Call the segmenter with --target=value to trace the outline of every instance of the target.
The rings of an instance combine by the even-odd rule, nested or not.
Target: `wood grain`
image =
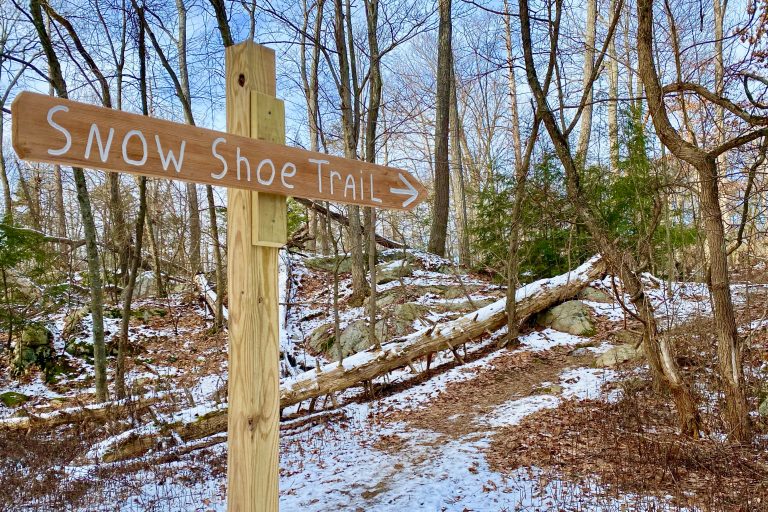
[[[425,187],[404,170],[288,147],[274,142],[273,133],[263,137],[256,134],[245,135],[241,121],[227,133],[167,121],[23,91],[16,96],[11,108],[13,148],[21,159],[56,164],[64,164],[250,190],[336,202],[397,209],[411,209],[427,197]],[[274,97],[274,84],[266,88],[257,73],[253,72],[230,77],[239,88],[257,93],[257,99],[243,98],[234,109],[245,118],[253,107],[266,119],[276,117],[271,114],[281,102]],[[284,122],[278,125],[266,123],[264,127],[274,133],[284,132]],[[318,163],[312,161],[325,161],[318,174]],[[169,159],[169,151],[173,152],[175,160]],[[66,146],[67,133],[71,143]]]
[[[278,195],[258,192],[253,194],[253,208],[254,216],[252,224],[253,244],[271,247],[283,247],[287,239],[287,206],[285,197]],[[285,117],[283,101],[263,93],[252,91],[251,96],[251,116],[253,137],[262,140],[283,144],[285,140]]]
[[[228,511],[233,512],[272,512],[278,510],[279,444],[279,341],[277,248],[254,244],[252,223],[260,223],[260,217],[274,214],[280,207],[278,201],[258,201],[256,192],[230,189],[228,195],[229,366],[228,473]],[[278,136],[283,119],[277,120],[275,115],[254,114],[252,107],[252,92],[275,96],[275,58],[272,50],[249,42],[227,48],[225,56],[226,62],[227,127],[230,132],[245,136],[265,134],[274,139]]]

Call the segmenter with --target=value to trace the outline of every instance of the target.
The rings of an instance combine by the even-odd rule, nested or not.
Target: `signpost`
[[[226,97],[227,133],[219,132],[28,92],[19,93],[12,105],[12,135],[14,148],[20,159],[57,164],[67,164],[228,187],[228,302],[229,308],[228,511],[269,512],[278,511],[279,356],[278,281],[277,261],[279,247],[285,244],[287,232],[285,195],[382,208],[410,210],[426,198],[426,189],[406,171],[285,146],[284,103],[276,97],[274,50],[248,42],[226,48]]]

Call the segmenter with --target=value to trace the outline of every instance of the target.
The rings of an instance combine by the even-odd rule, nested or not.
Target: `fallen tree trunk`
[[[48,428],[85,421],[105,421],[111,419],[124,419],[127,413],[135,414],[158,402],[168,400],[171,394],[165,393],[147,397],[137,398],[66,408],[43,413],[32,413],[27,411],[28,416],[11,417],[0,420],[0,430],[24,430],[36,427]]]
[[[340,224],[349,227],[349,218],[337,212],[330,211],[319,203],[308,199],[300,198],[294,198],[294,200],[307,207],[313,209],[319,213],[326,216],[330,216],[331,219]],[[405,245],[385,237],[377,233],[375,236],[377,244],[390,249],[401,249],[405,248]]]
[[[450,350],[463,343],[503,327],[506,323],[506,297],[478,310],[443,325],[432,326],[386,344],[379,350],[373,348],[346,358],[341,366],[334,362],[283,381],[280,388],[280,403],[281,409],[303,401],[341,391],[361,382],[369,381],[398,368],[411,365],[414,360],[441,350]],[[208,411],[190,420],[189,415],[179,414],[183,419],[163,426],[160,430],[148,431],[142,428],[115,437],[113,443],[102,444],[98,452],[98,460],[110,462],[139,456],[158,444],[158,433],[173,432],[175,438],[188,442],[220,433],[227,429],[227,408],[223,407]],[[521,323],[535,314],[573,297],[592,281],[601,277],[605,271],[605,264],[596,255],[575,270],[553,278],[540,280],[518,289],[516,293],[518,315]]]
[[[215,316],[216,312],[217,291],[215,291],[206,278],[204,274],[197,274],[194,279],[194,282],[198,291],[203,298],[211,313],[211,314]],[[228,311],[226,306],[222,306],[224,328],[226,328],[228,323]]]

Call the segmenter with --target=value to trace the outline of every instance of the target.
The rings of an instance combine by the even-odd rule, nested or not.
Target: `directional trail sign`
[[[12,105],[13,148],[22,160],[72,165],[272,193],[276,194],[391,209],[410,210],[426,198],[426,190],[422,184],[406,171],[365,162],[337,157],[250,138],[167,121],[29,92],[19,93]]]
[[[188,181],[232,188],[227,197],[227,259],[229,322],[227,507],[230,512],[277,512],[279,505],[278,466],[279,406],[279,337],[278,248],[285,244],[285,195],[382,208],[410,210],[426,198],[426,188],[406,171],[284,146],[284,104],[276,98],[276,67],[274,50],[247,41],[225,49],[226,103],[228,134],[29,92],[19,93],[12,105],[12,147],[21,159]]]

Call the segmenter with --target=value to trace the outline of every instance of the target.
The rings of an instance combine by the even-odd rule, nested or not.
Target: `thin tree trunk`
[[[78,167],[72,167],[73,171],[77,194],[83,225],[91,292],[91,310],[93,325],[93,336],[96,398],[99,402],[106,401],[108,394],[106,376],[106,356],[104,340],[103,317],[103,289],[100,268],[95,225],[85,175],[83,169]],[[48,61],[51,78],[58,97],[68,98],[67,90],[59,62],[45,26],[42,15],[41,0],[30,0],[30,10],[35,28]]]
[[[5,155],[3,151],[0,151],[0,179],[2,180],[4,208],[3,215],[3,222],[9,224],[13,224],[13,210],[10,185],[7,172]],[[0,114],[0,141],[4,140],[4,117]]]
[[[594,68],[596,29],[597,7],[597,0],[587,0],[586,9],[585,38],[585,43],[583,69],[583,89],[587,91],[581,119],[579,135],[576,156],[581,165],[585,165],[591,135],[592,123],[592,106],[593,94],[590,82]]]
[[[208,205],[211,236],[213,243],[215,268],[216,290],[216,297],[214,317],[214,330],[218,331],[222,329],[224,324],[223,303],[222,298],[226,288],[224,280],[225,271],[223,265],[223,258],[218,228],[217,216],[212,185],[206,185],[206,192]]]
[[[345,158],[356,159],[357,137],[358,132],[355,128],[355,117],[356,110],[353,111],[351,83],[356,80],[352,57],[354,53],[354,47],[348,48],[345,29],[345,18],[344,7],[341,0],[334,0],[335,9],[334,32],[339,62],[339,91],[341,102],[342,126]],[[352,307],[361,305],[369,292],[365,269],[365,262],[363,256],[363,241],[359,207],[351,204],[348,208],[350,248],[352,262],[352,283],[353,291],[348,302]],[[359,95],[355,94],[355,101]]]
[[[466,188],[462,157],[460,132],[463,128],[459,114],[457,96],[457,80],[455,70],[455,63],[452,58],[449,123],[450,135],[451,166],[458,186],[454,194],[458,196],[453,203],[457,204],[459,236],[459,263],[469,268],[472,264],[469,229],[469,219]]]
[[[617,172],[619,164],[619,139],[618,116],[618,82],[619,78],[618,59],[616,49],[615,38],[610,39],[608,49],[608,72],[609,84],[607,114],[610,159],[611,171]],[[616,0],[611,0],[610,5],[610,12],[615,12],[616,4]]]

